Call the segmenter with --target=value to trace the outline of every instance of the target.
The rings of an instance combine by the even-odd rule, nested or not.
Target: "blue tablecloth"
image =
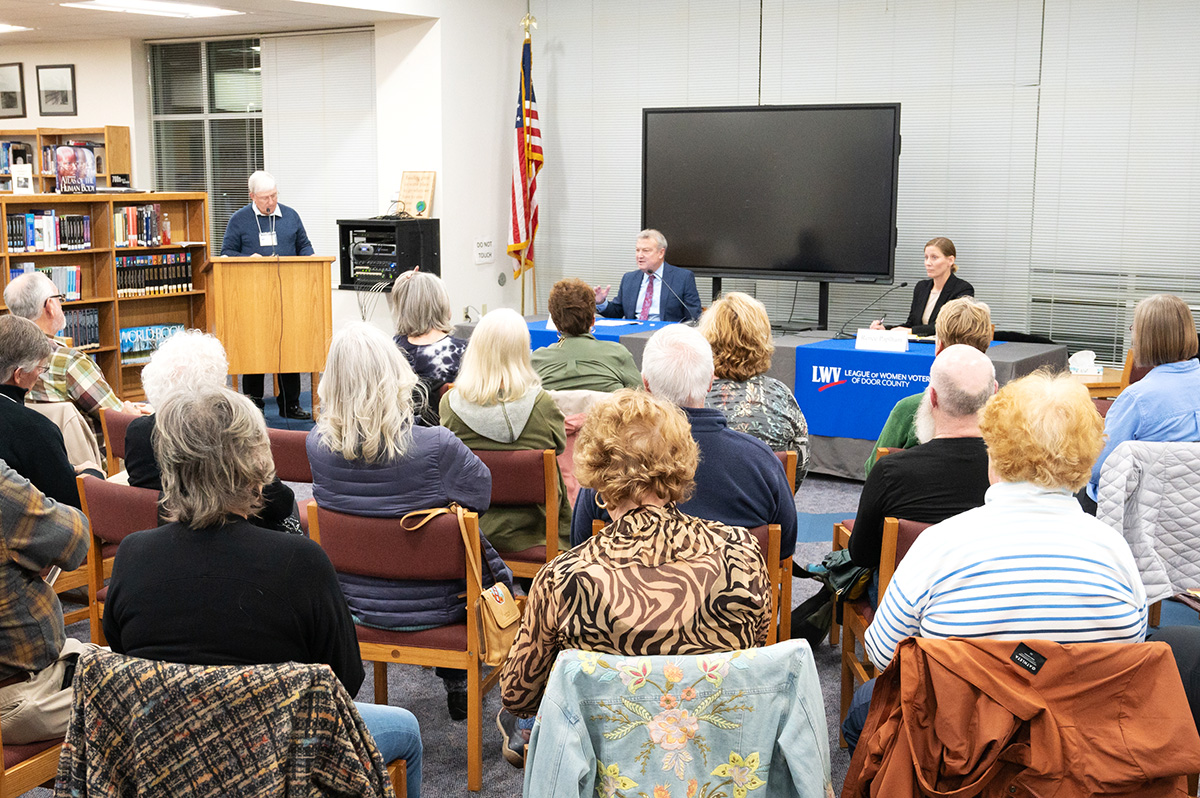
[[[928,384],[929,374],[934,357],[934,344],[913,342],[906,353],[855,350],[853,339],[817,342],[797,347],[794,393],[808,423],[810,435],[876,440],[893,406],[902,398],[924,391]]]
[[[618,342],[625,336],[641,333],[653,332],[674,322],[625,320],[621,325],[611,326],[607,324],[593,328],[593,336],[599,340]],[[559,339],[559,333],[555,330],[547,330],[547,322],[543,320],[527,322],[531,338],[531,348],[535,350],[556,343]]]

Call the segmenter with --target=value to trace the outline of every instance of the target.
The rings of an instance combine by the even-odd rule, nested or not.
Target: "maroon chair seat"
[[[268,436],[277,474],[280,480],[287,482],[311,483],[313,479],[306,448],[307,432],[296,430],[268,429]]]
[[[46,750],[63,743],[64,737],[59,737],[54,739],[19,745],[7,744],[3,745],[3,763],[6,771]]]
[[[503,552],[502,556],[505,561],[513,560],[515,561],[542,564],[546,562],[546,545],[539,545],[524,550],[513,552]]]
[[[434,649],[448,649],[463,650],[467,647],[468,635],[467,624],[461,623],[413,632],[405,631],[394,631],[356,625],[357,636],[360,643],[370,643],[382,645],[396,645]]]

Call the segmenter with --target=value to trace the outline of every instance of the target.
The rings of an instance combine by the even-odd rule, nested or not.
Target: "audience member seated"
[[[124,539],[118,550],[105,606],[104,631],[113,651],[147,659],[202,665],[248,665],[291,662],[328,664],[351,695],[356,695],[365,676],[353,622],[333,569],[321,547],[306,537],[287,535],[257,527],[246,521],[263,506],[262,489],[275,475],[263,416],[248,398],[225,388],[206,385],[170,394],[158,408],[154,450],[162,471],[164,509],[170,523],[156,529],[137,532]],[[422,749],[418,724],[412,714],[402,708],[358,703],[359,710],[386,763],[402,757],[408,761],[408,796],[420,795]]]
[[[6,554],[0,562],[0,644],[0,736],[7,745],[18,745],[64,736],[70,718],[72,692],[67,674],[74,669],[74,659],[87,645],[65,635],[62,609],[53,588],[41,579],[41,570],[55,565],[66,571],[77,569],[87,555],[89,540],[87,521],[80,511],[49,499],[17,472],[0,460],[0,529]]]
[[[221,343],[215,336],[196,330],[178,332],[162,342],[142,371],[142,384],[151,407],[159,407],[175,392],[193,392],[200,389],[225,387],[228,370],[227,356]],[[152,443],[156,424],[156,414],[133,419],[127,428],[125,464],[130,486],[163,491],[162,476]],[[265,528],[301,535],[293,491],[275,476],[263,489],[264,504],[249,519],[250,523]]]
[[[862,491],[849,546],[851,561],[862,567],[879,567],[884,518],[893,517],[933,524],[982,505],[989,486],[987,449],[979,431],[978,413],[996,390],[994,367],[988,357],[970,346],[954,344],[937,356],[931,369],[929,392],[918,413],[922,427],[929,419],[931,440],[914,448],[886,456],[870,473]]]
[[[687,515],[677,505],[692,492],[700,450],[693,439],[686,414],[664,401],[641,392],[622,389],[592,408],[577,441],[575,457],[579,481],[602,499],[615,520],[604,532],[553,560],[535,576],[521,625],[501,675],[502,701],[507,712],[524,717],[536,714],[556,654],[565,649],[629,655],[698,654],[764,645],[770,618],[768,574],[757,544],[745,529]],[[510,715],[503,712],[498,722],[506,738],[505,756],[513,763],[524,744]]]
[[[532,364],[546,390],[589,390],[610,392],[623,388],[641,388],[641,378],[632,356],[622,344],[609,341],[599,341],[590,333],[595,321],[595,293],[582,279],[568,278],[559,281],[553,286],[548,300],[550,317],[561,336],[558,342],[532,352]]]
[[[51,499],[76,508],[80,507],[75,470],[69,461],[62,433],[54,423],[24,405],[25,394],[38,378],[52,352],[49,340],[31,321],[12,315],[0,316],[0,458]]]
[[[150,412],[141,406],[120,400],[105,380],[99,366],[84,353],[54,340],[53,336],[66,325],[62,306],[63,296],[45,274],[36,271],[21,275],[9,282],[4,291],[4,303],[12,314],[32,321],[50,338],[53,351],[46,368],[29,391],[27,399],[32,402],[74,402],[80,411],[98,423],[100,410],[104,408],[133,413]]]
[[[1200,627],[1190,626],[1165,626],[1148,636],[1147,640],[1167,643],[1171,647],[1173,656],[1177,665],[1193,718],[1199,732],[1200,730]]]
[[[989,306],[971,297],[961,297],[944,304],[936,323],[935,357],[947,347],[960,344],[972,346],[986,354],[992,340],[992,326]],[[917,409],[926,393],[922,392],[902,399],[894,406],[875,445],[865,464],[864,472],[868,477],[876,461],[878,448],[899,448],[908,449],[924,442],[918,436],[914,421]]]
[[[438,276],[431,273],[412,270],[399,275],[387,297],[396,328],[395,343],[402,351],[419,380],[419,386],[413,390],[417,423],[425,426],[437,426],[439,393],[444,386],[456,380],[467,341],[450,335],[453,330],[449,297],[444,284]]]
[[[484,316],[470,339],[455,387],[441,399],[440,416],[442,423],[471,449],[508,451],[553,449],[559,455],[565,448],[564,418],[551,397],[543,390],[530,362],[530,338],[527,326],[521,316],[511,309],[496,309]],[[498,552],[514,552],[545,544],[546,511],[559,512],[560,548],[569,548],[570,507],[565,486],[559,474],[559,504],[558,508],[528,507],[496,507],[480,516],[480,529]]]
[[[757,437],[775,452],[794,450],[798,456],[796,482],[798,488],[808,470],[809,447],[807,422],[790,387],[765,373],[770,369],[774,348],[769,320],[765,306],[755,298],[740,292],[732,292],[717,300],[701,317],[700,330],[712,347],[715,379],[705,399],[705,407],[721,410],[730,428]]]
[[[767,445],[752,436],[730,429],[721,410],[703,407],[714,376],[712,349],[702,335],[692,327],[680,325],[663,328],[650,337],[643,354],[643,384],[654,396],[681,407],[690,424],[692,435],[700,449],[700,461],[694,477],[696,491],[679,508],[690,515],[730,525],[751,528],[767,524],[781,525],[781,555],[785,558],[793,555],[797,530],[795,501],[780,461]],[[609,521],[609,513],[597,502],[595,492],[584,487],[577,496],[571,530],[572,542],[576,545],[591,538],[593,519]]]
[[[1132,349],[1134,361],[1140,366],[1152,368],[1143,378],[1124,389],[1113,403],[1104,419],[1106,443],[1092,470],[1091,478],[1079,498],[1086,511],[1094,515],[1096,511],[1097,490],[1104,461],[1119,444],[1128,440],[1163,442],[1200,442],[1200,363],[1196,359],[1198,343],[1195,322],[1190,309],[1181,298],[1168,294],[1157,294],[1143,300],[1136,306],[1132,331]]]
[[[886,668],[901,640],[908,636],[1019,639],[1037,638],[1060,643],[1091,642],[1141,642],[1148,628],[1145,588],[1128,545],[1118,532],[1083,512],[1073,494],[1085,483],[1102,445],[1102,422],[1083,385],[1069,375],[1038,372],[1007,384],[982,410],[980,428],[988,451],[992,483],[983,505],[924,530],[900,562],[864,639],[868,653],[877,668]],[[858,689],[842,729],[852,749],[865,721],[874,681]]]
[[[413,400],[417,378],[403,355],[381,330],[364,322],[354,322],[341,329],[332,339],[324,375],[318,389],[322,407],[317,424],[307,437],[307,451],[313,475],[313,495],[320,507],[351,515],[399,518],[411,511],[458,504],[481,514],[490,504],[491,475],[481,460],[445,427],[414,427]],[[363,625],[392,630],[413,631],[466,621],[465,581],[401,583],[379,578],[338,574],[354,620]],[[449,714],[455,721],[467,718],[467,677],[464,670],[436,668],[446,687]],[[484,569],[485,587],[493,584],[492,574],[511,586],[511,573],[484,538],[480,544],[488,564]]]

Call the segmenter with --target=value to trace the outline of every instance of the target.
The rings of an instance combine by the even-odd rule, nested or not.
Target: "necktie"
[[[655,275],[651,274],[648,278],[648,282],[645,295],[638,318],[641,320],[648,320],[649,315],[654,295]]]

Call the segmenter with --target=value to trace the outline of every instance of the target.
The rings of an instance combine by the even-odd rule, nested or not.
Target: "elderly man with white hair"
[[[122,410],[129,413],[149,412],[140,406],[120,399],[106,381],[99,366],[84,353],[55,340],[53,336],[65,327],[65,316],[62,308],[63,296],[48,276],[40,272],[30,272],[13,279],[4,289],[4,302],[12,314],[33,321],[51,341],[52,352],[44,370],[29,390],[26,399],[30,402],[73,402],[81,412],[97,421],[101,409]]]
[[[647,343],[642,360],[642,383],[651,394],[680,406],[687,416],[700,451],[700,462],[696,471],[694,496],[679,506],[687,514],[736,526],[749,528],[774,523],[781,525],[781,555],[788,558],[794,551],[797,529],[797,516],[793,496],[781,463],[767,445],[752,436],[730,429],[721,410],[703,407],[715,374],[710,344],[696,329],[679,324],[660,329]],[[607,514],[597,506],[594,493],[585,487],[577,497],[572,525],[572,543],[576,545],[590,537],[593,519],[607,520]]]
[[[221,256],[307,256],[315,253],[298,213],[293,209],[279,203],[276,180],[268,173],[260,170],[253,173],[248,180],[249,197],[251,202],[234,213],[227,224],[221,248]],[[303,420],[311,419],[311,415],[299,405],[300,385],[299,373],[280,374],[280,393],[277,400],[281,417]],[[262,373],[242,377],[242,390],[261,410],[264,406],[264,381]]]
[[[925,443],[881,458],[870,473],[862,491],[849,548],[852,562],[863,567],[875,568],[879,565],[884,517],[893,517],[933,524],[982,504],[988,487],[987,452],[979,429],[978,412],[997,389],[994,367],[989,358],[973,346],[958,344],[943,349],[931,367],[929,388],[916,415],[918,434]]]

